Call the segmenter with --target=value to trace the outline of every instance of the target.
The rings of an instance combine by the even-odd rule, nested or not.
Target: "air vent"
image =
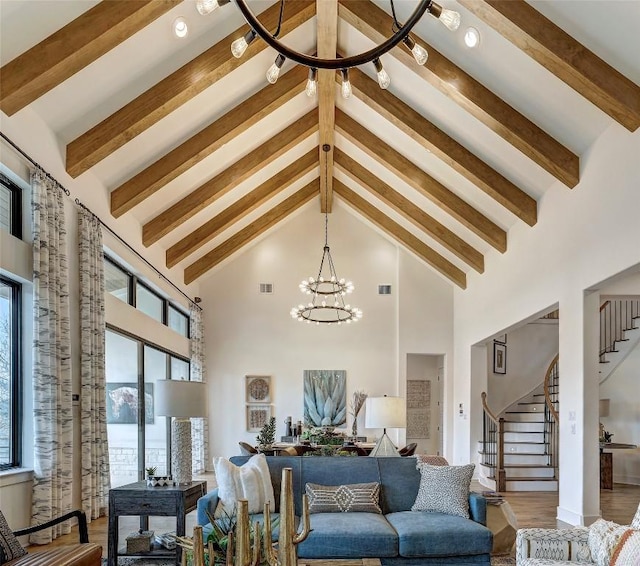
[[[381,295],[390,295],[391,293],[391,285],[379,285],[378,288],[378,294]]]
[[[259,286],[259,292],[262,294],[272,294],[273,292],[273,284],[271,283],[260,283]]]

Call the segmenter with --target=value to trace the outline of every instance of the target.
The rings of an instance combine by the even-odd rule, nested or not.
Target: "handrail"
[[[559,354],[554,357],[554,358],[548,368],[545,376],[544,383],[544,390],[545,402],[556,423],[560,422],[558,413],[555,408],[553,400],[551,398],[549,390],[549,382],[551,377],[553,373],[554,367],[558,364]]]
[[[636,320],[640,317],[640,299],[614,299],[605,301],[600,308],[600,345],[599,354],[601,363],[605,361],[605,354],[616,351],[618,342],[625,341],[625,332],[637,328]]]
[[[491,419],[494,423],[498,424],[498,419],[493,412],[489,408],[486,400],[487,396],[486,392],[482,392],[481,396],[483,408],[487,414]]]
[[[602,312],[611,302],[610,300],[606,300],[600,307],[600,312]]]

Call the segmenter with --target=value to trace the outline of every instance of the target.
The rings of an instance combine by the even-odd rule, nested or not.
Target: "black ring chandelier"
[[[350,68],[370,63],[374,64],[379,85],[383,89],[389,88],[390,78],[380,61],[380,57],[402,42],[410,50],[418,64],[425,65],[428,55],[426,49],[414,41],[408,34],[426,12],[438,19],[453,32],[460,26],[460,13],[445,9],[433,0],[420,0],[418,5],[406,22],[402,24],[397,19],[393,0],[390,3],[393,21],[392,34],[389,38],[372,49],[356,55],[339,58],[326,59],[298,52],[285,45],[278,38],[281,30],[285,0],[280,0],[280,9],[278,25],[273,34],[263,26],[250,9],[245,0],[234,0],[251,29],[246,34],[232,42],[231,51],[235,57],[241,58],[249,45],[258,36],[278,53],[276,59],[266,73],[267,80],[272,84],[276,82],[284,62],[288,59],[309,68],[309,76],[306,88],[307,96],[314,96],[317,92],[317,69],[340,70],[342,79],[342,96],[347,99],[351,94],[351,87],[348,74]],[[205,16],[220,6],[228,4],[231,0],[197,0],[197,10]]]

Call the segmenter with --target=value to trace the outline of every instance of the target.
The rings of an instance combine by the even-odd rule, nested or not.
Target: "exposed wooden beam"
[[[354,94],[409,136],[470,181],[526,223],[532,226],[537,222],[537,204],[535,200],[417,112],[388,91],[379,88],[376,82],[357,69],[352,69],[350,74],[352,87]]]
[[[218,149],[223,145],[253,125],[299,93],[307,76],[302,67],[297,66],[282,76],[275,85],[268,85],[180,145],[160,159],[111,192],[111,213],[117,218],[156,192],[169,182]]]
[[[451,191],[430,176],[408,159],[392,148],[343,112],[336,109],[336,129],[339,133],[376,160],[382,163],[396,175],[440,207],[458,221],[476,234],[500,252],[505,252],[507,245],[506,232]]]
[[[288,127],[278,133],[251,152],[237,161],[148,222],[143,227],[143,244],[148,247],[169,233],[195,214],[201,211],[254,174],[263,167],[275,159],[281,156],[317,130],[317,111],[314,109]]]
[[[320,183],[321,191],[320,198],[321,212],[331,212],[332,201],[333,163],[335,108],[335,71],[320,69],[318,75],[319,140]],[[317,26],[317,52],[319,58],[335,58],[337,51],[337,36],[338,0],[316,0]],[[329,151],[322,150],[325,144],[329,146]]]
[[[140,0],[136,2],[123,2],[115,0],[104,0],[30,49],[6,64],[0,70],[0,109],[10,116],[55,87],[130,37],[181,2],[183,0]]]
[[[484,259],[482,254],[420,208],[378,178],[372,173],[337,147],[335,153],[335,160],[337,168],[381,200],[419,228],[452,253],[480,273],[484,272]]]
[[[316,179],[286,199],[243,229],[209,252],[185,269],[184,276],[185,284],[190,284],[209,270],[250,242],[264,232],[275,225],[314,197],[318,196],[319,190],[319,180]]]
[[[334,191],[350,205],[397,241],[451,281],[463,289],[466,289],[466,275],[463,271],[443,257],[407,230],[395,222],[338,180],[334,178]]]
[[[71,177],[76,177],[112,153],[239,66],[249,58],[266,48],[266,44],[260,40],[253,41],[241,60],[233,57],[229,47],[231,42],[249,30],[248,25],[243,25],[203,53],[155,85],[94,127],[67,145],[66,168]],[[315,15],[315,2],[308,0],[289,0],[286,5],[281,34],[286,34]],[[276,4],[263,12],[260,16],[262,23],[269,29],[276,28],[280,6]],[[114,2],[119,5],[132,4],[136,2]]]
[[[217,236],[234,223],[245,217],[249,213],[286,188],[317,166],[318,162],[317,149],[314,148],[250,192],[169,248],[166,253],[166,265],[171,268]]]
[[[445,57],[434,48],[412,33],[413,38],[428,50],[429,58],[425,66],[417,65],[408,50],[402,46],[395,47],[390,53],[409,68],[449,97],[484,124],[569,187],[574,187],[579,181],[579,158],[541,129]],[[348,2],[341,0],[339,6],[339,16],[374,41],[379,42],[387,37],[392,24],[392,18],[382,10],[369,1]]]
[[[593,53],[523,0],[487,0],[483,2],[476,0],[460,0],[461,4],[542,65],[630,131],[635,131],[640,125],[640,86],[634,83]],[[606,10],[606,4],[602,4],[602,10]]]

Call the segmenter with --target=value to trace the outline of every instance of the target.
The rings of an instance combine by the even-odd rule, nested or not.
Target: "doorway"
[[[417,443],[416,453],[441,455],[443,450],[443,405],[442,400],[444,368],[444,356],[427,354],[407,354],[407,381],[406,385],[407,397],[407,419],[406,444]]]

